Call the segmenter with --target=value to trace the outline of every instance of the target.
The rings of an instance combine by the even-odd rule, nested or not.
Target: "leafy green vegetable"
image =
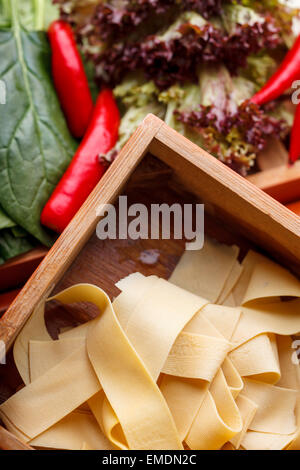
[[[263,150],[270,135],[276,135],[280,138],[284,138],[289,130],[289,125],[283,112],[279,113],[279,109],[276,102],[272,113],[259,108],[249,101],[256,88],[253,82],[241,76],[231,77],[227,69],[223,66],[202,68],[199,75],[200,91],[200,99],[198,108],[195,108],[195,102],[192,107],[183,104],[174,111],[176,118],[191,131],[200,134],[204,142],[204,146],[207,150],[229,166],[244,175],[253,166],[257,153]]]
[[[9,229],[5,229],[0,232],[0,264],[2,264],[9,259],[24,253],[32,249],[33,245],[27,237],[16,237]]]
[[[257,88],[257,83],[246,76],[232,76],[224,65],[208,65],[198,68],[198,85],[190,82],[174,85],[160,93],[153,81],[144,82],[142,76],[130,74],[121,84],[114,89],[114,93],[126,110],[121,122],[119,140],[116,147],[106,157],[108,162],[112,161],[148,112],[159,115],[170,126],[196,144],[203,147],[222,161],[244,175],[253,166],[257,153],[263,149],[270,134],[275,134],[279,137],[284,138],[292,123],[292,115],[279,103],[274,103],[270,110],[259,110],[256,106],[252,106],[248,101],[254,94]]]
[[[234,4],[241,4],[254,10],[262,13],[267,14],[271,13],[276,22],[277,25],[280,29],[282,37],[285,43],[288,48],[291,48],[297,34],[295,34],[293,26],[294,20],[299,14],[298,5],[293,8],[289,5],[287,1],[279,0],[230,0]]]
[[[241,25],[247,24],[252,26],[256,23],[264,23],[264,18],[252,9],[241,5],[227,5],[222,8],[224,8],[224,13],[222,19],[224,25],[228,33],[234,33],[235,30],[238,24]]]
[[[247,61],[248,63],[247,68],[241,73],[246,77],[253,81],[257,86],[257,91],[263,86],[272,75],[275,71],[278,65],[274,59],[268,55],[264,54],[265,55],[254,56],[250,56]]]
[[[22,228],[18,226],[13,226],[15,227],[12,227],[11,231],[14,236],[14,237],[19,238],[23,238],[27,236],[29,236],[26,231]]]
[[[247,65],[247,58],[251,55],[266,50],[273,50],[283,45],[279,30],[271,16],[258,14],[251,9],[238,5],[232,5],[224,9],[224,15],[216,21],[212,18],[210,23],[197,13],[188,11],[180,15],[175,22],[165,30],[154,35],[148,36],[139,42],[119,42],[107,47],[103,52],[99,50],[92,53],[90,50],[90,55],[96,66],[96,74],[98,79],[111,85],[120,83],[129,72],[142,71],[146,79],[154,81],[156,86],[163,90],[178,82],[182,83],[186,81],[197,82],[197,68],[206,63],[223,63],[233,75]]]
[[[0,207],[0,265],[4,263],[7,260],[13,257],[24,253],[30,250],[33,246],[29,236],[24,230],[16,225],[15,222],[10,219]]]
[[[27,30],[40,30],[47,29],[50,22],[59,17],[59,10],[57,6],[52,3],[52,0],[20,0],[22,1],[15,0],[21,25]],[[8,28],[12,26],[12,21],[11,0],[0,0],[0,28],[4,27]]]
[[[164,106],[154,102],[138,108],[132,107],[127,111],[122,120],[119,131],[119,139],[117,145],[118,150],[122,148],[132,134],[141,123],[146,116],[150,113],[154,114],[163,119],[164,113]]]
[[[122,82],[121,84],[114,89],[114,96],[120,101],[122,110],[124,113],[120,124],[118,141],[116,145],[108,154],[101,156],[102,161],[105,165],[111,163],[127,141],[146,116],[150,113],[154,114],[163,119],[165,115],[166,107],[163,103],[158,101],[159,91],[153,81],[145,82],[141,74],[129,74]]]
[[[44,4],[43,0],[23,0],[20,2],[18,2],[18,14],[23,27],[29,30],[39,30],[43,29],[43,16],[44,11],[43,10]]]
[[[16,226],[16,223],[8,217],[6,213],[0,208],[0,231],[7,228],[11,228]]]
[[[10,5],[9,0],[1,0],[0,5],[0,28],[5,28],[10,26]]]
[[[164,120],[167,124],[199,146],[204,146],[204,141],[202,137],[199,133],[188,127],[175,117],[175,110],[184,110],[188,109],[190,111],[198,108],[201,101],[201,90],[199,85],[189,83],[182,86],[176,85],[173,86],[159,95],[159,101],[166,104],[167,108]]]
[[[0,121],[0,202],[5,212],[18,224],[47,246],[53,241],[40,224],[40,214],[42,209],[66,168],[76,149],[76,144],[70,135],[57,98],[51,78],[50,63],[50,48],[45,33],[39,32],[27,32],[20,23],[18,13],[18,1],[10,0],[12,19],[12,29],[0,31],[0,79],[5,82],[7,91],[7,103],[1,106]]]
[[[44,25],[45,29],[48,29],[49,24],[53,21],[59,17],[59,9],[57,5],[54,5],[53,1],[51,0],[45,0],[44,9]]]
[[[134,106],[141,107],[146,105],[152,102],[158,97],[159,91],[155,85],[153,81],[145,82],[140,74],[135,73],[133,74],[129,74],[123,82],[118,86],[114,90],[114,94],[116,98],[121,100],[121,103],[127,107]]]
[[[115,86],[114,93],[118,100],[122,118],[119,142],[114,150],[106,158],[111,162],[143,117],[146,110],[159,114],[166,123],[234,169],[244,175],[254,166],[257,154],[262,151],[270,135],[275,135],[284,141],[292,123],[292,115],[279,100],[261,108],[253,105],[249,100],[266,82],[276,69],[294,40],[295,20],[299,18],[299,10],[289,8],[279,0],[132,0],[113,0],[109,2],[98,0],[54,0],[60,5],[61,17],[72,25],[80,47],[88,59],[93,62],[98,83],[106,83],[111,87]],[[163,17],[163,23],[155,21]],[[83,3],[89,3],[87,10]],[[148,27],[151,21],[151,32]]]

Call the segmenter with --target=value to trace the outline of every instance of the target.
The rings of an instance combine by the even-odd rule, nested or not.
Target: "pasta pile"
[[[206,239],[204,250],[185,252],[168,282],[153,275],[146,277],[139,273],[132,274],[116,284],[122,293],[112,302],[101,288],[87,284],[75,285],[53,297],[65,304],[82,301],[93,302],[100,310],[99,316],[85,324],[61,333],[58,340],[51,340],[44,322],[44,302],[37,308],[17,338],[14,348],[14,357],[25,386],[0,406],[0,416],[8,429],[21,439],[38,448],[79,449],[142,449],[146,450],[179,449],[300,449],[300,386],[299,369],[292,346],[292,336],[300,332],[300,282],[286,270],[259,254],[250,251],[240,265],[238,261],[239,249],[235,246],[229,247]]]

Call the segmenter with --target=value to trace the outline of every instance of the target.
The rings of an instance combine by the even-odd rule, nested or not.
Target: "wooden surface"
[[[299,273],[300,261],[300,222],[298,217],[272,198],[201,149],[182,136],[164,124],[160,129],[149,147],[149,151],[160,158],[174,169],[179,180],[202,199],[206,203],[213,205],[215,214],[224,219],[238,230],[240,230],[255,242],[267,248],[274,256],[278,255],[281,260],[286,260]]]
[[[19,293],[21,289],[16,289],[0,294],[0,316],[6,312],[4,311],[6,311],[17,296]]]
[[[288,153],[282,142],[275,138],[271,138],[265,149],[257,157],[257,167],[260,171],[248,177],[249,180],[280,202],[285,203],[300,199],[300,173],[298,164],[291,167],[288,164]],[[21,255],[7,262],[2,266],[0,266],[0,292],[15,288],[24,285],[28,279],[48,252],[46,248],[42,247],[38,247],[23,255]]]
[[[18,286],[22,286],[28,279],[40,263],[47,253],[48,249],[42,246],[34,249],[25,254],[16,257],[8,261],[0,266],[0,292],[12,289]]]
[[[10,347],[16,335],[41,299],[49,294],[78,254],[95,230],[98,219],[96,211],[100,204],[105,204],[113,202],[120,192],[131,174],[142,159],[155,135],[163,123],[155,117],[151,117],[145,120],[122,150],[118,158],[111,166],[64,232],[59,238],[22,290],[7,312],[0,320],[0,340],[4,341],[7,347]]]
[[[268,142],[264,150],[257,155],[256,162],[258,168],[261,172],[275,168],[279,166],[288,166],[289,157],[288,152],[282,141],[275,137],[271,137]]]
[[[111,257],[105,262],[102,256],[102,246],[98,249],[99,257],[95,256],[94,247],[87,242],[92,237],[91,243],[99,244],[93,236],[98,219],[96,212],[98,205],[113,202],[122,191],[129,178],[148,150],[170,166],[174,172],[174,178],[181,181],[189,191],[205,202],[214,217],[227,222],[227,231],[243,232],[255,243],[267,249],[275,256],[279,254],[292,262],[295,270],[300,268],[300,246],[299,242],[300,224],[298,217],[198,147],[171,129],[156,117],[149,115],[123,149],[118,158],[113,164],[67,228],[44,259],[12,305],[0,321],[0,338],[9,348],[20,329],[42,298],[44,298],[61,282],[60,286],[64,286],[80,277],[82,281],[98,278],[98,283],[108,279],[110,284],[114,277],[108,275],[112,269],[119,278],[133,268],[130,254],[127,268],[121,266],[120,260],[111,268]],[[128,247],[114,247],[110,241],[110,249],[125,253]],[[83,248],[86,256],[75,259]],[[181,254],[174,248],[174,260]],[[160,190],[159,196],[160,202],[164,202],[164,197]],[[64,274],[74,261],[69,274]],[[95,277],[88,274],[95,268]],[[140,202],[140,189],[137,193]],[[156,191],[151,187],[151,194]]]
[[[255,185],[277,200],[285,204],[300,199],[300,161],[299,161],[292,165],[282,165],[247,177],[248,180]]]
[[[152,240],[118,240],[100,241],[94,234],[89,240],[56,286],[54,291],[58,291],[80,282],[90,282],[104,289],[109,295],[112,300],[120,291],[114,285],[120,278],[137,271],[147,275],[155,274],[163,278],[168,279],[184,250],[185,244],[184,240]],[[198,202],[197,197],[184,188],[178,186],[173,178],[174,173],[160,161],[148,155],[132,176],[123,191],[128,197],[128,204],[137,202],[142,203],[149,207],[153,203],[165,202],[169,204],[178,203],[184,204]],[[73,327],[94,317],[98,314],[98,310],[90,304],[82,303],[65,306],[57,302],[51,301],[46,304],[45,322],[52,338],[56,339],[62,328]],[[211,237],[229,245],[236,244],[241,247],[241,259],[250,248],[260,249],[208,212],[205,216],[205,233]],[[12,350],[7,354],[7,364],[0,366],[0,403],[6,400],[22,386],[22,380],[14,364]],[[154,264],[148,265],[141,261],[141,256],[147,250],[158,250],[158,259]]]
[[[102,241],[94,234],[82,250],[55,288],[55,293],[79,282],[86,282],[95,284],[102,288],[113,298],[120,292],[115,286],[115,283],[132,272],[138,271],[148,276],[153,273],[165,279],[169,278],[185,248],[185,240],[165,240],[108,240]],[[172,171],[158,160],[149,155],[138,168],[122,192],[128,197],[128,205],[141,202],[149,209],[151,204],[159,204],[163,202],[169,205],[176,203],[181,204],[196,203],[200,200],[186,188],[177,185]],[[205,230],[206,234],[227,244],[238,244],[242,249],[242,255],[252,246],[249,241],[227,227],[213,215],[206,213],[205,218]],[[149,250],[155,250],[159,256],[156,263],[148,265],[142,261],[142,254]]]
[[[200,149],[170,129],[157,118],[149,116],[130,141],[65,231],[48,254],[4,316],[0,320],[0,338],[9,347],[18,332],[37,304],[52,291],[57,291],[79,282],[90,282],[103,288],[112,299],[119,293],[114,284],[121,278],[137,270],[146,275],[154,274],[167,279],[176,265],[184,249],[184,240],[121,240],[100,241],[94,233],[97,221],[96,210],[99,204],[113,202],[120,193],[128,195],[128,204],[139,202],[149,207],[152,203],[184,204],[204,201],[206,210],[205,219],[205,233],[218,241],[228,244],[237,244],[241,249],[241,260],[250,247],[276,257],[279,251],[286,261],[290,255],[295,270],[300,269],[300,218]],[[73,326],[86,321],[98,314],[97,309],[89,304],[79,304],[67,306],[52,301],[47,303],[45,317],[47,328],[54,339],[58,337],[58,332],[67,326]],[[11,349],[7,355],[7,365],[0,365],[0,404],[22,386],[22,381],[14,364]],[[158,255],[157,261],[150,265],[143,263],[141,255],[147,250],[154,250]],[[9,437],[0,432],[0,441],[3,448],[17,448],[19,443],[5,440]]]

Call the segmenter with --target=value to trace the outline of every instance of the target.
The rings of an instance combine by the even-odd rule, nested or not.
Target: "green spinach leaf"
[[[9,259],[24,253],[32,249],[33,247],[33,243],[30,237],[25,230],[15,224],[15,222],[10,219],[0,206],[0,265]]]
[[[18,1],[11,0],[10,4],[12,12],[12,29],[0,30],[0,80],[5,81],[7,102],[0,107],[0,203],[4,210],[13,220],[45,245],[50,245],[52,241],[51,236],[40,226],[40,214],[42,209],[68,165],[76,148],[76,144],[70,135],[51,79],[51,71],[50,64],[51,56],[46,34],[41,32],[28,32],[20,24],[18,17]]]
[[[17,226],[15,222],[10,219],[0,206],[0,265],[6,261],[11,258],[25,253],[33,248],[33,242],[31,238],[25,230],[18,226]]]
[[[25,29],[30,30],[46,30],[51,22],[59,17],[59,10],[58,5],[54,5],[51,0],[12,0],[17,3],[17,5],[20,22]],[[0,0],[0,28],[4,27],[8,28],[12,26],[11,0]]]
[[[32,239],[25,230],[18,226],[17,226],[15,222],[8,217],[0,206],[0,265],[6,261],[11,258],[25,253],[33,248],[34,241]]]
[[[9,218],[5,212],[0,208],[0,234],[2,229],[11,228],[16,226],[16,224],[13,220]]]
[[[27,252],[33,248],[33,245],[28,237],[15,237],[10,229],[5,229],[0,232],[0,264],[2,264],[9,259],[19,255]]]

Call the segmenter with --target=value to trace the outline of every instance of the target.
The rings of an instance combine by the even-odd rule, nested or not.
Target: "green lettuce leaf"
[[[258,13],[254,9],[239,5],[226,5],[223,7],[224,13],[222,16],[222,21],[227,32],[231,34],[234,33],[237,26],[237,24],[244,25],[244,24],[252,26],[256,23],[264,23],[264,17]]]
[[[175,112],[179,110],[181,111],[186,110],[194,110],[199,107],[201,100],[201,90],[198,85],[189,83],[182,86],[178,85],[174,85],[159,95],[159,101],[167,105],[164,121],[171,127],[194,143],[202,147],[204,146],[204,141],[200,133],[196,132],[190,127],[187,126],[176,118]]]
[[[285,43],[288,48],[292,47],[293,43],[295,39],[298,34],[294,28],[294,23],[295,19],[299,18],[299,6],[293,7],[287,1],[281,0],[230,0],[236,4],[241,4],[263,14],[270,14],[275,19],[277,24],[280,29],[282,37]]]
[[[150,113],[155,115],[164,120],[165,112],[165,106],[164,106],[156,101],[153,102],[140,107],[130,107],[126,112],[122,118],[119,130],[119,136],[118,141],[116,145],[108,154],[101,156],[103,163],[110,164],[116,157],[122,148],[126,143],[137,128],[142,122],[145,117]]]
[[[134,73],[136,74],[130,74],[123,80],[121,84],[114,88],[114,93],[115,97],[121,101],[119,102],[127,108],[131,106],[138,107],[140,108],[156,100],[159,92],[153,81],[145,82],[142,75]]]
[[[194,93],[189,104],[185,97],[174,111],[175,117],[180,123],[182,133],[195,142],[195,138],[189,136],[192,131],[198,137],[196,142],[229,166],[244,175],[253,166],[257,153],[263,150],[269,136],[275,134],[284,138],[289,129],[289,124],[283,113],[279,114],[279,109],[275,103],[272,112],[266,112],[248,101],[255,92],[256,87],[255,83],[241,76],[231,77],[227,70],[224,66],[212,67],[204,67],[199,74],[200,93],[198,101],[198,108],[195,104],[197,100]]]
[[[159,117],[163,119],[165,112],[165,107],[157,103],[153,102],[153,103],[137,108],[132,107],[126,112],[121,121],[119,132],[119,137],[117,145],[118,150],[122,148],[136,129],[141,123],[146,116],[150,113],[154,114]]]
[[[257,86],[257,91],[264,85],[273,74],[275,72],[278,65],[276,61],[270,56],[266,54],[263,55],[251,56],[247,59],[248,66],[241,72],[244,77],[249,79],[254,82]]]

